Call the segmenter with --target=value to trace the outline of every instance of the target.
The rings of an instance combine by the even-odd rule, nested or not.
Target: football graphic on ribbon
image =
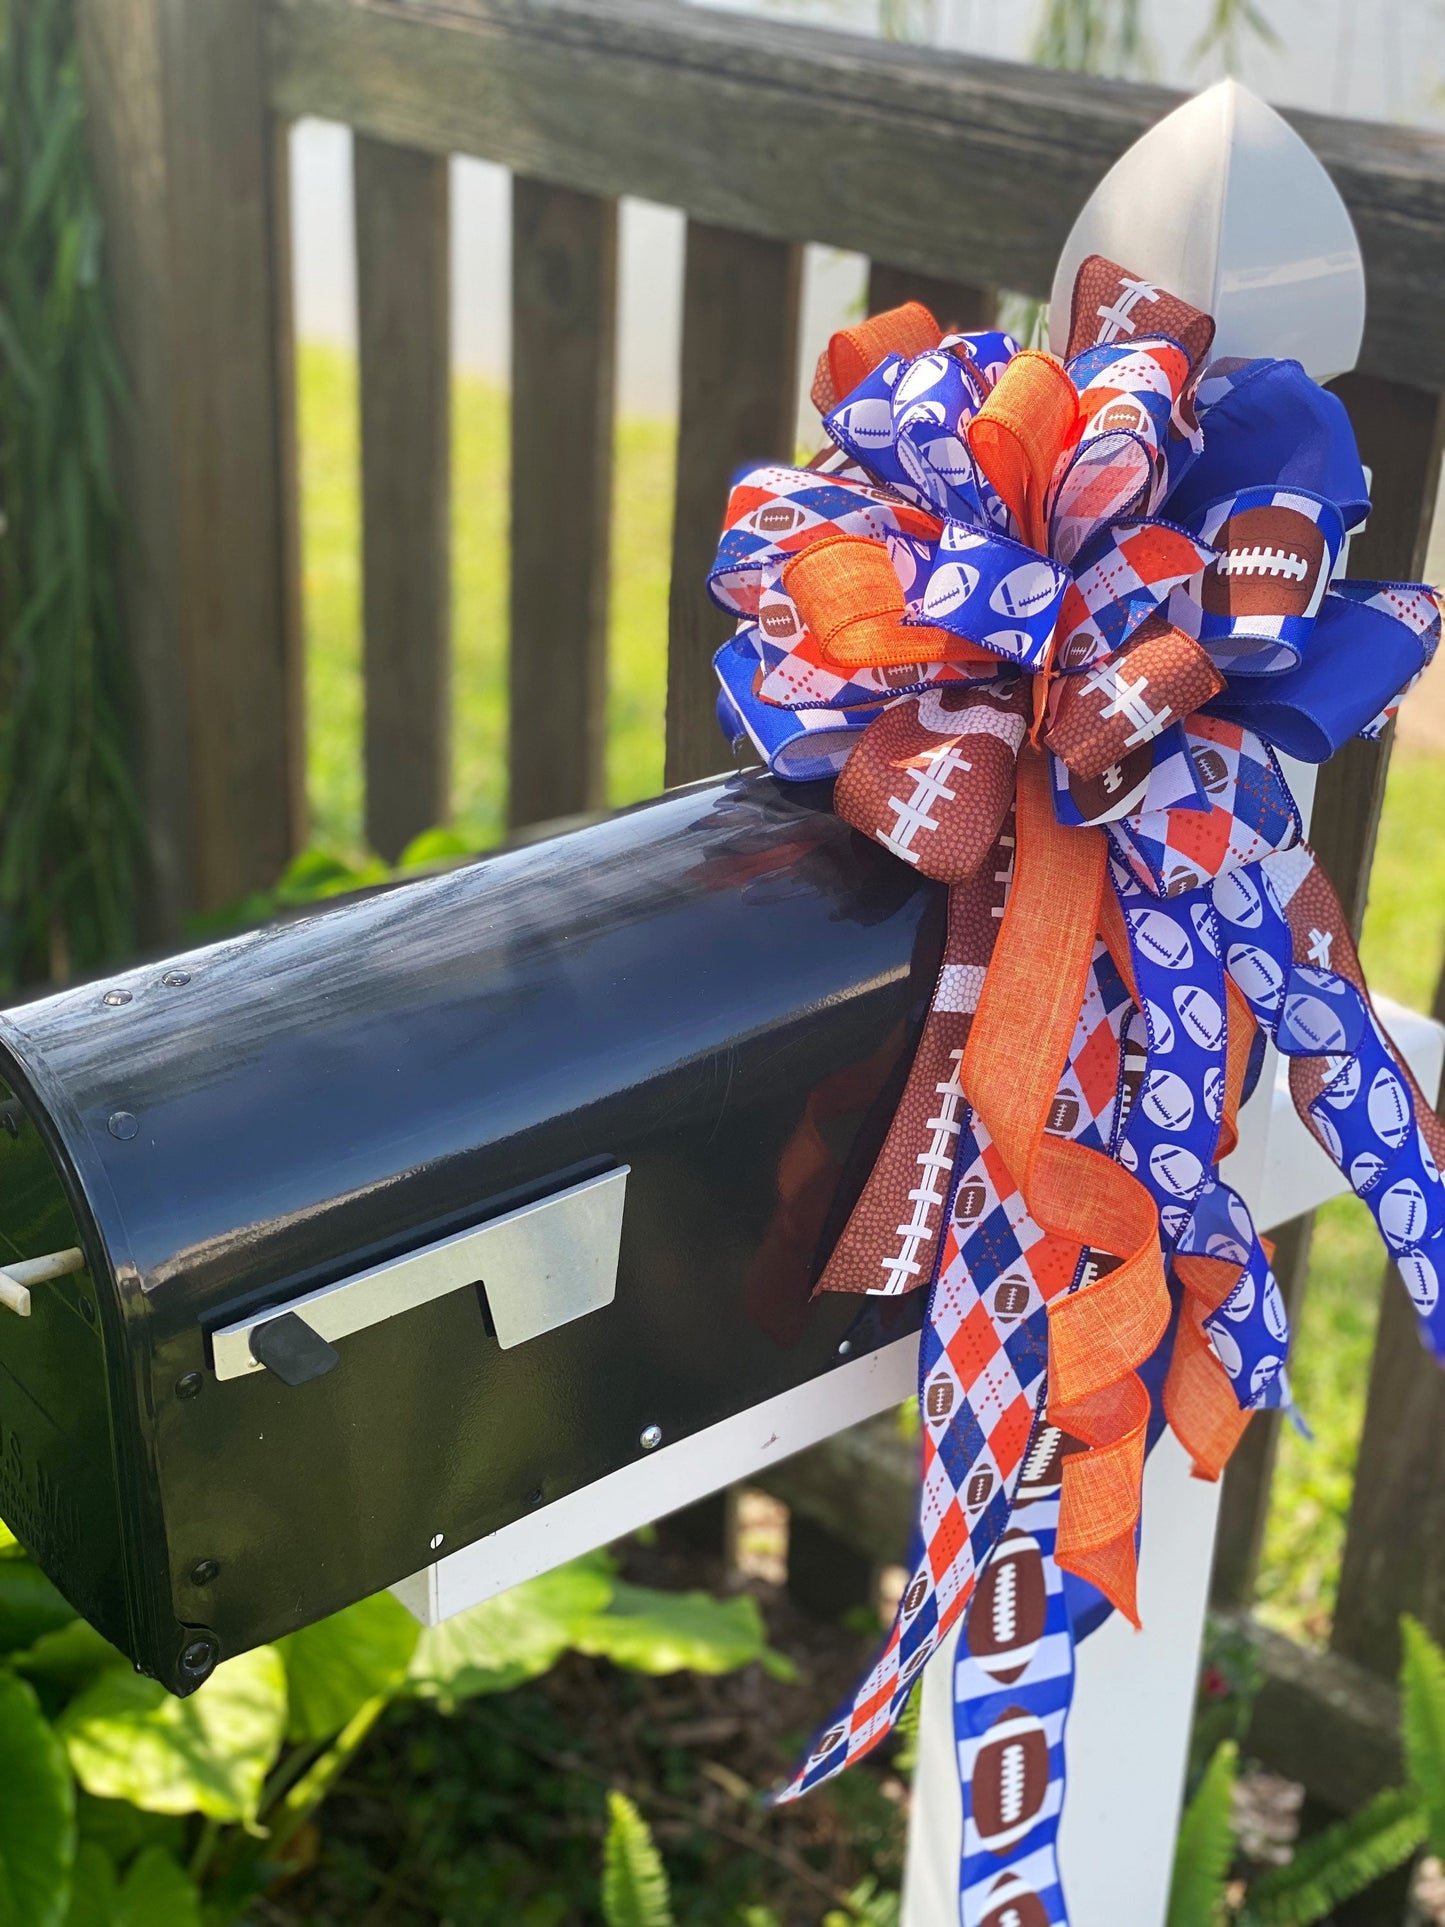
[[[1375,1216],[1435,1354],[1445,1353],[1445,1135],[1371,1006],[1346,915],[1308,846],[1280,756],[1320,763],[1354,736],[1377,737],[1438,646],[1441,610],[1428,587],[1347,577],[1347,543],[1370,511],[1366,481],[1345,407],[1295,360],[1236,351],[1251,333],[1219,296],[1224,353],[1215,353],[1216,315],[1121,253],[1076,252],[1050,311],[1056,356],[991,330],[945,336],[915,303],[834,336],[813,386],[830,449],[806,469],[764,466],[736,482],[709,588],[738,626],[716,658],[722,727],[785,778],[836,777],[833,807],[857,829],[950,892],[944,958],[911,1073],[876,1165],[817,1282],[826,1293],[929,1293],[921,1349],[922,1475],[917,1553],[892,1632],[868,1678],[821,1735],[783,1797],[795,1797],[870,1750],[890,1730],[922,1665],[964,1614],[954,1709],[965,1814],[961,1902],[964,1927],[1062,1927],[1066,1917],[1055,1856],[1076,1621],[1110,1607],[1134,1620],[1141,1481],[1146,1447],[1167,1422],[1203,1477],[1217,1478],[1253,1410],[1289,1403],[1285,1307],[1248,1209],[1218,1174],[1270,1042],[1287,1058],[1298,1112]]]

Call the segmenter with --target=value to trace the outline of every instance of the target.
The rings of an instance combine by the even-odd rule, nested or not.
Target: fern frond
[[[897,1746],[893,1761],[894,1770],[910,1781],[916,1769],[921,1708],[921,1680],[914,1685],[895,1724],[894,1732]]]
[[[1416,1794],[1405,1789],[1389,1789],[1377,1795],[1359,1811],[1301,1844],[1291,1862],[1252,1884],[1239,1927],[1306,1927],[1325,1918],[1335,1906],[1359,1893],[1409,1860],[1425,1839],[1425,1819]]]
[[[1234,1852],[1233,1798],[1238,1750],[1233,1740],[1218,1745],[1182,1818],[1173,1869],[1167,1922],[1169,1927],[1215,1927],[1223,1906],[1226,1882]]]
[[[1445,1654],[1416,1619],[1409,1614],[1401,1616],[1402,1656],[1400,1676],[1401,1722],[1409,1781],[1422,1806],[1430,1849],[1445,1857]]]
[[[608,1797],[609,1824],[605,1840],[601,1901],[606,1927],[674,1927],[668,1884],[663,1864],[648,1827],[635,1805],[622,1792],[610,1791]]]

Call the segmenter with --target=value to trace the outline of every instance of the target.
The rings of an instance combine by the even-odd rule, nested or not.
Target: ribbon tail
[[[878,1158],[817,1285],[817,1291],[895,1296],[929,1285],[933,1279],[946,1220],[945,1207],[966,1107],[958,1076],[979,993],[994,947],[1013,866],[1014,829],[1010,814],[978,874],[950,889],[947,938],[938,981],[906,1085]]]
[[[1139,1514],[1149,1400],[1136,1369],[1158,1345],[1171,1316],[1153,1202],[1140,1182],[1106,1156],[1045,1132],[1083,999],[1105,895],[1106,847],[1102,832],[1064,828],[1055,821],[1043,757],[1027,751],[1020,761],[1017,815],[1018,861],[1007,910],[963,1061],[963,1085],[1036,1222],[1058,1247],[1048,1282],[1050,1422],[1089,1448],[1064,1463],[1057,1556],[1061,1567],[1094,1584],[1137,1625],[1135,1529]]]
[[[1407,1062],[1389,1037],[1369,996],[1350,926],[1331,882],[1311,849],[1303,846],[1261,866],[1282,909],[1293,961],[1279,996],[1275,1030],[1280,1048],[1290,1055],[1290,1089],[1298,1114],[1369,1207],[1420,1318],[1422,1341],[1434,1356],[1445,1359],[1445,1190],[1439,1169],[1445,1162],[1445,1124],[1426,1100]]]

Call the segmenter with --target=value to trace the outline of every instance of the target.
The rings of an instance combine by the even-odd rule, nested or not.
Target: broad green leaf
[[[72,1623],[76,1617],[74,1610],[38,1568],[25,1559],[0,1559],[0,1653],[23,1651],[44,1635],[58,1630]]]
[[[304,901],[330,888],[349,885],[357,870],[355,866],[334,853],[316,847],[300,852],[290,861],[277,884],[276,893],[279,900],[294,902]]]
[[[297,1741],[323,1741],[340,1731],[365,1701],[397,1691],[404,1682],[421,1634],[417,1621],[391,1594],[381,1593],[278,1642],[286,1667],[289,1701],[288,1738]]]
[[[77,1833],[80,1850],[97,1848],[114,1867],[125,1866],[147,1847],[160,1846],[179,1858],[184,1856],[190,1823],[186,1815],[146,1813],[124,1800],[100,1799],[81,1789],[77,1801]]]
[[[32,1687],[0,1669],[0,1877],[0,1921],[6,1921],[7,1901],[17,1927],[59,1927],[64,1919],[75,1852],[75,1792],[62,1745],[41,1711]]]
[[[112,1927],[201,1927],[202,1917],[199,1892],[190,1877],[172,1857],[160,1848],[146,1848],[135,1861],[123,1881]]]
[[[409,1669],[413,1691],[448,1705],[470,1696],[505,1691],[549,1670],[566,1649],[577,1642],[578,1630],[593,1623],[612,1595],[613,1585],[604,1561],[591,1558],[575,1561],[423,1631]]]
[[[44,1689],[53,1689],[68,1695],[78,1692],[100,1674],[114,1667],[128,1665],[125,1657],[84,1620],[74,1618],[68,1625],[44,1634],[23,1652],[11,1655],[9,1664]]]
[[[92,1843],[84,1843],[79,1847],[76,1857],[68,1912],[65,1917],[66,1927],[114,1927],[116,1915],[116,1877],[111,1859],[103,1849]]]
[[[198,1692],[183,1701],[172,1697],[157,1683],[120,1670],[104,1673],[66,1709],[59,1723],[75,1773],[87,1791],[100,1797],[128,1800],[145,1811],[163,1813],[200,1812],[223,1822],[254,1819],[262,1787],[281,1745],[286,1723],[285,1665],[275,1647],[263,1647],[223,1664]]]
[[[4,1522],[0,1520],[0,1558],[20,1556],[22,1552],[19,1543]]]
[[[435,827],[419,833],[403,850],[395,866],[398,874],[425,867],[466,857],[475,853],[475,840],[466,838],[454,829],[447,827]]]
[[[622,1793],[612,1790],[608,1795],[609,1823],[605,1839],[601,1902],[606,1927],[674,1927],[666,1872],[650,1832],[636,1806]]]
[[[1429,1847],[1438,1855],[1445,1851],[1445,1654],[1416,1619],[1407,1614],[1401,1618],[1402,1652],[1400,1679],[1402,1733],[1410,1782],[1419,1799],[1427,1822]]]
[[[623,1667],[654,1675],[686,1670],[713,1675],[735,1670],[761,1657],[766,1647],[765,1631],[756,1602],[745,1594],[721,1601],[704,1592],[668,1592],[617,1583],[609,1607],[579,1627],[575,1642],[582,1652],[604,1657]]]

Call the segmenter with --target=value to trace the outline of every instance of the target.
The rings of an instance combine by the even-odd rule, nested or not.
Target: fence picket
[[[519,177],[513,183],[510,732],[509,822],[515,827],[594,809],[605,801],[606,660],[617,284],[617,203]]]
[[[1336,1652],[1392,1677],[1398,1660],[1398,1615],[1407,1608],[1422,1613],[1437,1631],[1445,1629],[1445,1511],[1433,1471],[1445,1417],[1445,1385],[1418,1343],[1412,1313],[1395,1279],[1389,1278],[1382,1305],[1331,1642]],[[1361,576],[1417,579],[1423,573],[1445,438],[1445,403],[1439,395],[1370,376],[1351,375],[1335,385],[1351,410],[1363,458],[1373,471],[1371,520],[1351,551],[1351,572]],[[1390,747],[1389,738],[1379,745],[1353,743],[1322,772],[1313,840],[1356,924],[1362,924]]]
[[[685,261],[680,409],[671,569],[665,783],[673,786],[726,768],[729,759],[714,717],[717,688],[710,658],[734,624],[709,602],[704,583],[713,556],[730,481],[743,463],[792,457],[795,426],[801,248],[693,221],[688,225]]]
[[[224,0],[180,9],[157,0],[83,0],[78,21],[127,400],[117,417],[117,443],[131,536],[119,559],[136,678],[137,766],[151,859],[149,934],[156,942],[178,937],[187,910],[221,908],[272,884],[304,836],[305,799],[294,515],[295,424],[291,401],[286,145],[268,108],[262,0]]]
[[[945,332],[960,332],[985,328],[992,324],[996,306],[994,291],[874,260],[870,265],[867,295],[868,313],[876,314],[914,300],[928,307]]]
[[[372,849],[392,861],[417,833],[446,819],[450,802],[450,302],[448,165],[445,159],[358,135],[354,152],[362,455],[366,834]]]

